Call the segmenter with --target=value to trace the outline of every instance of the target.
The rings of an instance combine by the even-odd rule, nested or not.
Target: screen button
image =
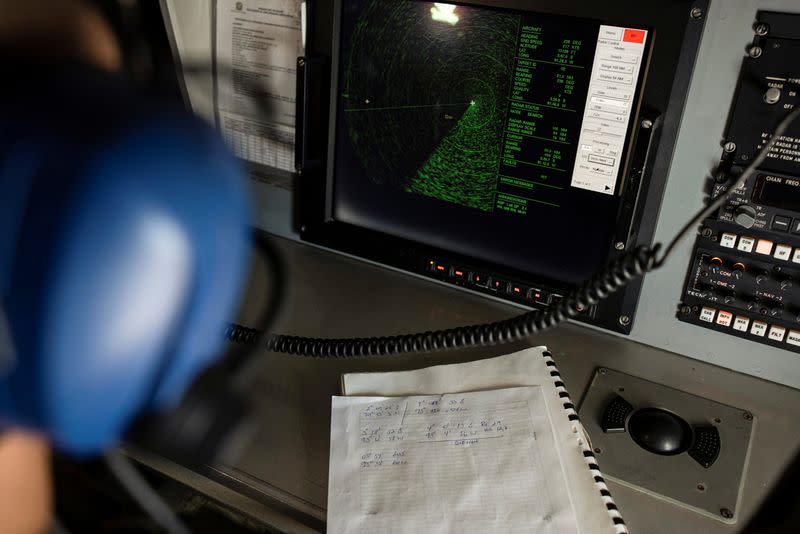
[[[504,280],[496,278],[492,278],[489,287],[493,290],[502,292],[506,292],[505,291],[508,285],[508,282]]]
[[[458,280],[467,280],[468,276],[467,271],[461,268],[457,267],[453,267],[451,271],[451,278]]]
[[[646,31],[642,30],[632,29],[625,29],[623,37],[623,42],[636,43],[643,43],[646,35]]]
[[[489,277],[482,273],[472,273],[470,279],[471,283],[479,287],[488,287],[489,283]]]

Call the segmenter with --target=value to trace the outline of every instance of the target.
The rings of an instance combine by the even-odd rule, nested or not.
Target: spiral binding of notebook
[[[590,447],[584,447],[583,453],[584,459],[598,489],[602,499],[614,524],[617,534],[627,534],[628,530],[615,502],[614,501],[602,475],[593,452]],[[563,407],[570,421],[580,421],[577,412],[568,392],[565,387],[564,383],[560,380],[560,373],[550,352],[543,352],[542,354],[545,359],[546,366],[551,368],[550,375],[554,380],[554,384],[563,402]]]

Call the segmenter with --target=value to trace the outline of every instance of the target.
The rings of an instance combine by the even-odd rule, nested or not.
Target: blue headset
[[[97,453],[119,440],[139,414],[175,408],[190,384],[221,352],[223,327],[234,314],[247,269],[250,246],[250,209],[242,170],[212,127],[187,112],[180,103],[165,103],[142,97],[121,77],[78,65],[16,70],[11,85],[0,91],[4,109],[0,118],[0,428],[15,426],[46,432],[60,449],[78,456]],[[180,424],[162,423],[162,429]]]

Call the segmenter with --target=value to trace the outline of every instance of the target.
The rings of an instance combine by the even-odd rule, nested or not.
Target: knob
[[[769,280],[770,280],[770,278],[769,274],[762,273],[762,274],[757,275],[755,280],[757,284],[761,285]]]
[[[742,263],[738,263],[734,264],[732,273],[734,278],[738,280],[742,278],[744,273],[746,270],[746,266]]]
[[[747,204],[737,206],[734,212],[734,219],[737,224],[748,229],[753,227],[756,219],[757,213],[754,207]]]
[[[781,98],[781,94],[782,94],[780,89],[776,87],[770,87],[765,93],[763,98],[764,102],[770,105],[773,105],[779,102]]]
[[[780,289],[784,291],[793,287],[793,283],[791,279],[787,278],[780,281]]]

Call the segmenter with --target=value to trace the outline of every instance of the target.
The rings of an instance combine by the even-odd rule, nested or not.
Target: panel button
[[[719,311],[717,318],[716,323],[721,326],[728,327],[730,326],[733,319],[733,314],[725,311]]]
[[[783,341],[785,334],[786,330],[783,326],[772,325],[769,330],[769,336],[768,334],[769,339],[780,342]]]
[[[737,249],[744,252],[752,252],[755,243],[755,239],[751,237],[742,236],[739,240],[739,245],[738,243]]]
[[[548,304],[548,295],[545,291],[535,288],[531,288],[527,298],[531,300],[540,304]]]
[[[704,307],[700,313],[699,319],[702,321],[712,323],[716,314],[716,310],[712,308]]]
[[[800,346],[800,332],[792,330],[790,330],[786,339],[786,342],[791,345]]]
[[[780,244],[775,247],[775,250],[773,256],[776,259],[785,261],[789,261],[792,253],[792,247],[784,244]]]
[[[489,277],[483,273],[479,273],[473,272],[470,277],[471,283],[479,287],[488,287],[489,283]]]
[[[508,282],[504,280],[496,278],[492,278],[489,287],[496,291],[505,292],[508,285]]]
[[[510,283],[507,290],[508,294],[521,298],[527,297],[528,291],[526,287],[515,283]]]
[[[753,321],[750,331],[751,334],[761,337],[764,337],[767,331],[768,324],[761,321]]]
[[[767,255],[771,255],[774,243],[771,241],[762,239],[759,240],[755,250],[757,254]]]
[[[791,225],[791,231],[793,234],[800,235],[800,219],[795,219]]]
[[[438,262],[432,259],[429,263],[429,270],[437,274],[444,275],[449,274],[449,267],[444,264]]]
[[[784,232],[788,232],[792,221],[792,219],[788,217],[779,215],[775,215],[772,222],[772,230]]]
[[[737,237],[735,234],[727,233],[723,233],[720,238],[719,244],[723,247],[728,248],[734,248],[736,241]]]
[[[739,331],[743,332],[747,332],[749,327],[750,319],[746,317],[741,316],[737,316],[733,324],[733,329]]]
[[[467,271],[462,268],[456,267],[452,267],[450,277],[456,280],[466,281],[468,279],[468,275]]]

